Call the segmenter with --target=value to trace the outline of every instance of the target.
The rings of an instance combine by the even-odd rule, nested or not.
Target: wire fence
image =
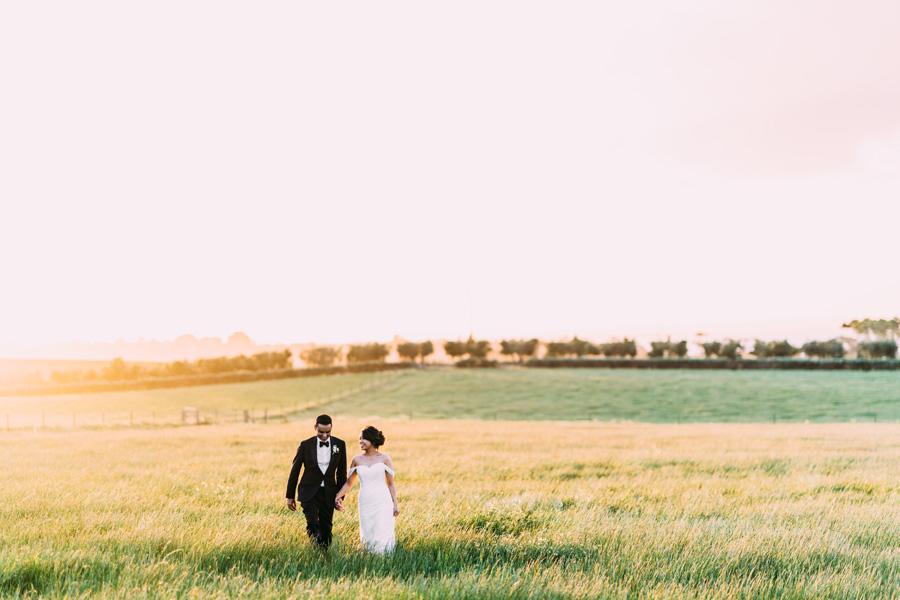
[[[298,420],[318,404],[313,403],[289,408],[205,409],[186,407],[179,410],[141,412],[133,411],[123,412],[52,414],[0,414],[0,433],[22,431],[65,431],[134,428],[155,428],[206,425],[241,424],[264,424],[286,423]],[[689,416],[677,416],[671,421],[645,420],[638,416],[620,417],[585,413],[583,420],[593,422],[634,422],[688,424],[721,423],[767,423],[788,424],[813,423],[900,423],[896,418],[881,417],[876,413],[865,413],[858,415],[829,418],[820,416],[811,419],[773,414],[770,418],[748,418],[744,420]],[[504,415],[501,411],[469,417],[485,420],[521,420],[523,415]],[[404,416],[412,420],[415,416],[410,413]],[[419,414],[420,418],[427,418],[427,413]]]
[[[301,412],[303,409],[279,410],[266,408],[240,409],[201,409],[194,407],[185,407],[180,410],[100,412],[96,413],[74,412],[70,414],[3,414],[0,424],[4,431],[25,430],[64,430],[134,427],[165,427],[187,425],[211,425],[233,423],[265,423],[288,422],[292,412]]]

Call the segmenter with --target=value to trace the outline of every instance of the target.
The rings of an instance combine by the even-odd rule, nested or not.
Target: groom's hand
[[[288,509],[292,511],[296,511],[296,503],[295,499],[291,498],[287,498],[286,501]]]

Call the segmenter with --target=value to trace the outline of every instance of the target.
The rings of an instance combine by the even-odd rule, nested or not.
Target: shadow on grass
[[[611,582],[636,589],[670,582],[700,590],[724,583],[739,584],[752,578],[775,587],[800,585],[822,574],[856,572],[861,573],[873,567],[882,584],[889,584],[890,562],[880,561],[876,564],[860,555],[815,549],[790,553],[776,548],[754,550],[735,555],[706,550],[698,554],[683,546],[647,548],[642,552],[624,544],[620,538],[600,538],[581,544],[542,542],[525,543],[507,538],[488,537],[469,541],[435,538],[414,541],[401,546],[390,556],[370,555],[355,549],[333,548],[327,557],[305,549],[276,546],[253,549],[239,547],[220,549],[197,556],[194,560],[205,569],[223,574],[236,572],[252,577],[264,571],[268,577],[294,579],[298,577],[337,580],[346,578],[379,577],[408,581],[423,577],[451,577],[470,572],[516,574],[540,565],[541,570],[557,569],[570,574],[600,572]]]
[[[78,583],[82,591],[88,591],[118,580],[122,565],[101,558],[91,559],[68,559],[58,558],[42,560],[31,558],[24,561],[0,567],[0,596],[31,594],[46,594],[61,583],[68,581]]]
[[[669,583],[701,591],[721,584],[741,585],[751,578],[771,589],[802,586],[822,575],[860,573],[873,568],[879,585],[889,589],[893,577],[891,563],[850,554],[818,550],[790,553],[776,549],[756,549],[735,556],[708,549],[695,552],[686,546],[647,547],[642,552],[618,538],[599,538],[582,544],[515,541],[507,538],[485,537],[462,541],[449,538],[434,537],[401,544],[391,556],[371,555],[339,543],[324,555],[310,546],[292,540],[271,544],[240,544],[199,549],[177,548],[155,542],[106,545],[96,550],[101,555],[93,559],[57,557],[40,560],[34,558],[0,566],[0,596],[55,592],[74,594],[119,588],[128,589],[163,563],[188,576],[209,581],[210,577],[242,576],[258,582],[283,582],[286,586],[298,579],[339,581],[349,579],[384,578],[412,585],[433,578],[445,581],[466,573],[481,573],[491,576],[515,576],[534,569],[537,564],[543,573],[552,569],[571,574],[601,574],[614,586],[633,591]]]
[[[422,576],[450,576],[471,570],[516,569],[531,565],[538,561],[545,565],[556,564],[571,570],[584,570],[592,568],[601,558],[596,548],[573,544],[523,544],[512,542],[505,546],[494,541],[473,540],[464,542],[448,539],[433,538],[399,545],[393,554],[385,556],[374,555],[337,545],[324,555],[311,548],[281,545],[250,548],[239,546],[217,549],[190,557],[199,568],[224,574],[237,572],[249,576],[257,575],[262,568],[270,577],[339,579],[355,576],[389,577],[396,579],[410,579]]]

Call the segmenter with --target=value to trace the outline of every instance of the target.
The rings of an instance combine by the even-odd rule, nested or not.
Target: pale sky
[[[51,356],[53,343],[247,333],[258,342],[335,342],[452,337],[583,337],[693,335],[810,339],[839,335],[842,320],[900,315],[898,263],[900,194],[900,3],[893,1],[801,1],[473,2],[157,2],[8,2],[0,5],[0,278],[0,356]]]

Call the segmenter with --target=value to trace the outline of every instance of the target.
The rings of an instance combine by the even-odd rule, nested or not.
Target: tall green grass
[[[354,490],[347,511],[336,515],[336,545],[323,557],[305,539],[302,515],[283,508],[284,485],[296,444],[311,432],[303,424],[237,425],[148,430],[12,433],[0,435],[0,463],[4,468],[4,485],[0,487],[0,594],[4,597],[121,597],[540,598],[892,598],[900,587],[900,429],[895,425],[675,425],[538,422],[418,421],[373,419],[388,437],[386,449],[397,467],[401,512],[398,522],[398,551],[391,557],[368,556],[359,549]],[[335,434],[351,442],[367,421],[336,415]]]

